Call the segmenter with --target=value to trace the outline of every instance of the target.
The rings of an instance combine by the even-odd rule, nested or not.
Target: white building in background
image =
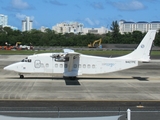
[[[122,34],[126,32],[131,32],[136,31],[147,32],[149,30],[159,30],[160,28],[160,21],[156,21],[148,22],[145,21],[133,22],[121,20],[119,22],[120,33]]]
[[[64,33],[62,34],[69,33],[73,33],[77,34],[78,33],[85,34],[89,33],[96,34],[104,34],[108,32],[107,28],[103,27],[99,28],[84,28],[84,25],[81,23],[76,22],[72,22],[70,23],[60,23],[55,26],[52,27],[52,30],[56,31],[58,33]]]
[[[64,33],[62,34],[69,33],[76,33],[74,34],[78,33],[82,33],[83,25],[83,24],[76,22],[72,22],[68,23],[64,22],[65,23],[60,23],[55,26],[52,27],[52,30],[56,31],[58,33]]]
[[[8,16],[6,15],[0,14],[0,26],[5,27],[9,27],[14,30],[18,30],[18,28],[10,25],[8,25]]]
[[[8,16],[6,15],[0,14],[0,25],[3,27],[8,25]]]
[[[41,32],[45,32],[46,29],[50,29],[48,27],[42,26],[41,26],[40,30]]]
[[[108,33],[108,29],[104,27],[100,27],[102,28],[83,28],[83,34],[91,33],[94,34],[104,34]]]
[[[29,19],[31,18],[27,17],[26,18],[25,20],[22,20],[22,31],[30,31],[32,29],[33,21]]]

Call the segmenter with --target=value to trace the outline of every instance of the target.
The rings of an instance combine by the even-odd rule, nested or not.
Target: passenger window
[[[74,68],[77,68],[77,64],[74,64]]]
[[[31,62],[31,59],[28,59],[28,62]]]
[[[67,68],[67,64],[65,64],[65,68]]]
[[[60,68],[64,67],[63,66],[63,64],[60,64]]]
[[[83,64],[83,68],[86,68],[86,66],[87,65]]]
[[[49,67],[49,65],[50,64],[46,63],[46,67]]]
[[[58,64],[55,64],[56,69],[58,66]]]
[[[90,64],[89,65],[88,63],[87,68],[90,68]]]
[[[92,68],[95,68],[95,65],[92,65]]]

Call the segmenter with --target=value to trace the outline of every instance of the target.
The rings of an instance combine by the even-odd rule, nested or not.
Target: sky
[[[50,28],[51,30],[53,25],[54,26],[59,23],[66,22],[68,23],[73,22],[78,22],[83,24],[85,28],[93,28],[106,27],[110,29],[110,27],[113,21],[117,21],[121,20],[137,22],[140,21],[145,21],[149,22],[154,21],[160,21],[160,0],[0,0],[0,14],[3,14],[8,16],[8,24],[15,27],[19,27],[18,28],[20,31],[22,27],[22,23],[21,21],[25,19],[26,16],[29,16],[33,22],[33,28],[36,29],[40,29],[41,25]]]

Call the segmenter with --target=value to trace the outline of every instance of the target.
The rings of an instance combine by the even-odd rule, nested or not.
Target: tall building
[[[32,29],[32,25],[34,24],[32,24],[33,22],[34,21],[30,20],[29,16],[28,18],[27,16],[25,20],[22,20],[22,31],[30,31]]]
[[[0,25],[3,27],[8,25],[8,16],[6,15],[0,14]]]
[[[0,26],[5,27],[9,27],[14,30],[18,30],[18,28],[10,25],[8,25],[8,16],[6,15],[0,14]]]
[[[149,30],[159,30],[160,28],[160,21],[156,21],[148,22],[145,21],[133,22],[122,20],[119,21],[119,27],[121,35],[122,34],[126,32],[131,32],[136,31],[147,32]]]

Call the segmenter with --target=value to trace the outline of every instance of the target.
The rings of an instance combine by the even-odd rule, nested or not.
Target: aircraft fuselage
[[[74,56],[73,59],[71,68],[69,68],[70,66],[68,61],[63,60],[63,58],[58,59],[51,56],[58,54],[59,53],[42,53],[44,54],[31,55],[24,59],[20,62],[15,63],[8,66],[5,69],[14,71],[20,73],[18,74],[33,73],[49,73],[54,74],[61,73],[65,76],[69,76],[68,77],[72,76],[76,76],[86,74],[96,74],[107,73],[122,70],[137,66],[138,66],[138,61],[134,60],[127,60],[112,58],[100,57],[94,56],[90,56],[81,54],[78,56]]]

